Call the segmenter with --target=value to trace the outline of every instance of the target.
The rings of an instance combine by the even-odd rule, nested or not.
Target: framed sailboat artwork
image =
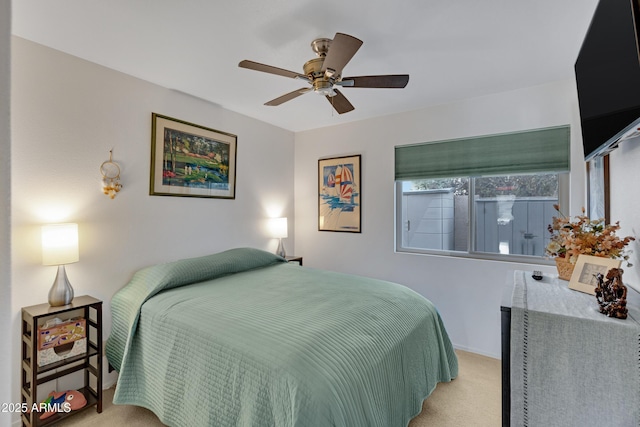
[[[360,168],[361,158],[360,154],[351,156],[320,159],[318,163],[318,226],[320,231],[350,232],[361,233],[361,201],[362,197]]]

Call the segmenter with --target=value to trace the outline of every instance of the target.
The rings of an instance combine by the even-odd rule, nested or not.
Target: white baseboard
[[[497,355],[492,353],[488,353],[464,346],[453,344],[454,349],[456,349],[468,352],[473,353],[492,358],[496,359],[501,360],[501,355],[499,354]]]

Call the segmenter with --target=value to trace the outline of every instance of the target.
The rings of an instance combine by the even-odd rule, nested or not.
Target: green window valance
[[[395,180],[402,180],[473,176],[482,176],[547,172],[566,172],[570,170],[570,126],[556,127],[519,132],[400,146],[395,146]]]

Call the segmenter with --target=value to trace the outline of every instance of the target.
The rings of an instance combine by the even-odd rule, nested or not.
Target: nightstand
[[[87,409],[95,406],[98,413],[102,413],[102,301],[90,296],[81,296],[73,299],[71,303],[65,306],[53,307],[46,303],[22,308],[22,323],[21,403],[29,408],[45,399],[50,390],[45,391],[42,396],[38,396],[37,386],[78,371],[84,371],[84,386],[78,390],[85,396],[87,403],[83,408],[68,413],[62,412],[57,413],[43,420],[39,420],[40,412],[21,413],[22,425],[32,427],[48,425]],[[73,317],[80,317],[85,320],[86,346],[84,353],[69,357],[40,366],[38,362],[38,326],[42,327],[48,319],[57,317],[66,319]],[[67,390],[54,390],[60,392]]]
[[[298,262],[301,267],[303,264],[303,257],[301,256],[285,256],[285,259],[289,262]]]

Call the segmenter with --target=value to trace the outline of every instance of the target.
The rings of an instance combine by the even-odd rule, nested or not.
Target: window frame
[[[553,261],[543,256],[518,255],[502,254],[486,252],[482,252],[471,250],[476,246],[475,205],[475,180],[476,176],[469,176],[469,192],[470,196],[468,202],[469,222],[468,233],[468,244],[467,251],[458,251],[414,248],[410,247],[404,247],[402,244],[403,228],[403,210],[402,202],[403,190],[402,186],[403,180],[397,180],[394,187],[395,191],[395,229],[395,244],[394,253],[442,256],[518,263],[527,264],[534,264],[553,265]],[[560,206],[568,206],[570,198],[570,172],[559,172],[558,175],[558,202]]]

